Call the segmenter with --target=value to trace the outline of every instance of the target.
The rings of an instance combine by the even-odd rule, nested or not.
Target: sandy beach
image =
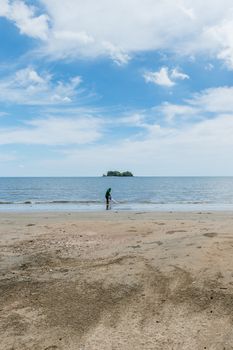
[[[72,213],[60,213],[0,214],[0,242],[1,248],[0,263],[0,350],[7,350],[98,350],[201,349],[228,350],[233,348],[233,214],[225,212],[167,213],[120,212]]]

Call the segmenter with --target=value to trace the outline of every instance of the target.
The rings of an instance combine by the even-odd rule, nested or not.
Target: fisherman
[[[105,195],[106,201],[106,210],[109,210],[110,208],[111,194],[111,188],[107,188],[109,189],[107,190]]]

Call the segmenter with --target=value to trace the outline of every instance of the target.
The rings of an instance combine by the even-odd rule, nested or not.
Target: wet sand
[[[101,213],[56,213],[0,214],[0,350],[92,350],[97,349],[102,350],[203,349],[226,350],[233,349],[233,213],[221,212],[176,213],[105,212]]]

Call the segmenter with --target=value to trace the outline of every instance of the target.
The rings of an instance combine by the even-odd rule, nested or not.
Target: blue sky
[[[204,3],[200,0],[143,0],[120,0],[116,1],[106,0],[69,0],[65,1],[57,0],[27,1],[23,0],[0,0],[0,176],[98,176],[110,169],[129,170],[136,175],[162,176],[209,175],[233,175],[233,163],[231,159],[233,148],[233,6],[231,1],[226,0],[216,3],[208,0]]]

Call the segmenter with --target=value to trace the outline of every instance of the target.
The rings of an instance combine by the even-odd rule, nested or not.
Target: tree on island
[[[116,171],[109,171],[108,170],[107,175],[104,174],[103,176],[110,176],[125,177],[131,177],[134,175],[129,171],[122,172]]]

